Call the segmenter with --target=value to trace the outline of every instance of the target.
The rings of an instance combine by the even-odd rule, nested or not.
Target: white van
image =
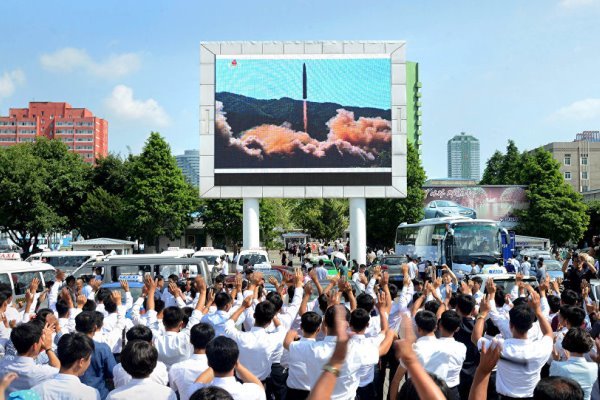
[[[256,269],[271,269],[271,263],[267,251],[260,249],[250,249],[246,250],[242,250],[237,256],[236,269],[233,273],[238,272],[242,272],[244,267],[244,260],[248,259],[249,265]]]
[[[226,255],[226,251],[219,249],[215,249],[211,247],[202,247],[201,249],[193,254],[193,258],[201,258],[205,259],[212,273],[213,268],[218,262],[219,258]]]
[[[43,291],[47,282],[55,280],[55,268],[49,264],[40,262],[32,263],[24,261],[10,261],[0,260],[0,283],[7,284],[11,287],[13,295],[13,303],[20,301],[25,301],[25,294],[34,278],[38,278],[40,281],[37,292],[39,293]]]
[[[161,255],[165,255],[173,257],[187,258],[192,257],[195,251],[193,249],[189,249],[185,248],[182,249],[178,247],[169,247],[168,249],[160,253]]]
[[[59,269],[64,272],[65,272],[66,276],[72,275],[74,271],[82,266],[95,262],[104,255],[102,251],[42,251],[44,252],[34,254],[27,258],[26,261],[33,262],[44,262],[52,265],[55,269]]]

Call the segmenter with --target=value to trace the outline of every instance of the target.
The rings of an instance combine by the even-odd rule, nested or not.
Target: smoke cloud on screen
[[[326,124],[329,130],[326,140],[320,141],[313,138],[307,133],[291,129],[291,125],[287,123],[280,125],[263,124],[242,132],[239,138],[234,137],[231,127],[227,122],[226,113],[222,102],[216,100],[215,127],[225,145],[257,161],[275,157],[280,158],[290,158],[307,157],[316,160],[331,156],[368,161],[373,161],[380,155],[380,149],[389,148],[391,141],[391,125],[390,121],[377,117],[373,118],[361,117],[356,120],[353,112],[340,108],[335,115]]]

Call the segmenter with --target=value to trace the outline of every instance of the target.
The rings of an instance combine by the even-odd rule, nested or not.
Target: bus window
[[[41,278],[42,278],[39,271],[31,271],[28,272],[11,273],[11,278],[13,281],[14,287],[14,291],[15,295],[23,295],[28,290],[30,285],[34,278],[37,278],[41,281],[36,292],[40,292],[44,289]]]

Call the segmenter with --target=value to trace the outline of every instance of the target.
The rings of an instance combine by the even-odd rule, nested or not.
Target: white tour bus
[[[502,252],[502,236],[508,237],[508,232],[500,226],[499,222],[491,220],[475,219],[464,217],[444,217],[440,218],[429,219],[413,224],[402,223],[397,228],[395,244],[395,254],[400,255],[408,255],[422,258],[438,264],[447,264],[459,278],[471,273],[471,262],[482,263],[486,268],[503,265]]]
[[[98,259],[103,257],[103,251],[42,251],[44,252],[34,254],[28,257],[25,261],[34,262],[44,262],[52,265],[55,269],[59,269],[67,275],[72,275],[75,270],[90,263],[95,263]]]

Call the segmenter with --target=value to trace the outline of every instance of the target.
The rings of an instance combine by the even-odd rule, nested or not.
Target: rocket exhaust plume
[[[307,79],[306,66],[304,62],[303,64],[303,114],[304,128],[304,132],[307,132],[308,121],[307,110]]]

